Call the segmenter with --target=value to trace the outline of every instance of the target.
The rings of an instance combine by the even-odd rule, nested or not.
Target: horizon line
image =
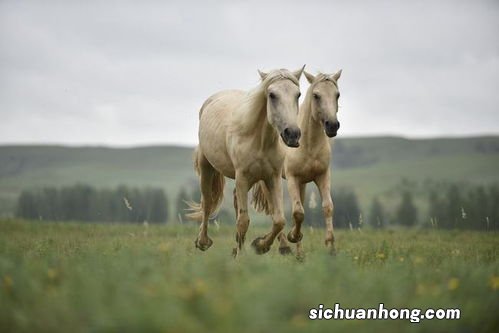
[[[140,143],[119,144],[115,143],[101,143],[97,142],[93,143],[87,143],[83,142],[79,143],[57,142],[0,142],[0,147],[44,146],[79,148],[85,147],[108,148],[127,149],[149,147],[178,147],[193,148],[198,144],[175,142],[162,142]],[[483,133],[485,134],[459,135],[449,135],[420,137],[414,137],[399,135],[392,135],[388,134],[384,135],[348,135],[337,137],[333,139],[380,139],[387,138],[400,139],[412,141],[439,140],[452,139],[466,139],[489,138],[499,138],[499,134]]]

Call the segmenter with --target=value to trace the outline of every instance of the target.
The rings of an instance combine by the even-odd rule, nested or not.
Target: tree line
[[[81,221],[110,222],[142,222],[146,221],[154,223],[166,222],[168,218],[168,200],[165,192],[161,189],[148,188],[144,189],[132,188],[125,186],[120,186],[114,189],[97,189],[88,185],[77,185],[60,188],[49,187],[41,189],[25,190],[19,196],[17,205],[16,216],[27,219],[39,219],[55,221],[66,221],[70,220]]]
[[[426,227],[446,229],[487,230],[499,230],[499,186],[495,184],[486,186],[480,185],[467,185],[451,183],[440,183],[426,186],[422,189],[411,189],[407,186],[401,186],[395,194],[391,204],[387,206],[377,196],[372,200],[365,215],[361,210],[357,196],[353,190],[346,188],[341,188],[332,192],[332,196],[334,203],[334,214],[333,219],[335,228],[344,228],[357,229],[367,225],[373,228],[384,228],[391,225],[399,225],[409,227]],[[306,193],[304,205],[305,215],[305,225],[316,227],[324,227],[324,220],[320,198],[314,190]]]
[[[347,188],[335,189],[332,194],[334,205],[334,228],[358,229],[367,225],[373,228],[382,228],[392,225],[431,227],[450,229],[499,230],[499,188],[497,184],[485,186],[481,185],[465,185],[453,183],[432,183],[421,188],[414,184],[402,182],[392,194],[391,200],[375,197],[371,202],[366,212],[362,212],[357,195],[354,190]],[[199,186],[193,186],[191,191],[185,188],[180,189],[173,204],[173,214],[171,214],[168,197],[162,189],[148,188],[143,189],[121,186],[114,189],[97,189],[88,185],[80,184],[61,188],[48,187],[40,189],[23,191],[18,199],[16,214],[19,218],[59,221],[73,220],[78,221],[111,222],[144,222],[161,223],[169,221],[186,221],[185,215],[187,207],[186,201],[193,200],[198,201],[200,197]],[[305,197],[304,207],[305,211],[305,225],[316,227],[324,227],[324,221],[321,200],[317,192],[309,187]],[[235,224],[235,215],[233,209],[227,204],[222,207],[215,219],[220,223]],[[286,211],[290,222],[289,206]]]

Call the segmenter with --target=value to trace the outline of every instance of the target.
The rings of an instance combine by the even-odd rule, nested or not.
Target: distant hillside
[[[151,186],[164,188],[172,201],[181,187],[195,186],[197,182],[192,166],[192,148],[167,146],[127,148],[41,146],[0,146],[0,215],[8,215],[13,212],[15,201],[22,189],[35,187],[68,185],[76,183],[85,183],[100,187],[112,187],[122,184],[137,186]],[[478,183],[499,182],[499,137],[456,138],[413,140],[394,137],[373,137],[371,138],[347,138],[337,139],[334,145],[333,164],[333,186],[351,186],[357,193],[363,205],[367,204],[374,195],[385,195],[403,178],[416,181],[422,181],[426,179],[460,181]]]

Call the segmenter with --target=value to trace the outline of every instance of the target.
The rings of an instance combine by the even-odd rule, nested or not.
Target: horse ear
[[[261,71],[258,69],[258,72],[260,76],[262,81],[265,80],[268,75],[268,73],[265,73]]]
[[[304,66],[300,69],[296,71],[292,72],[292,73],[296,78],[299,81],[302,74],[306,65],[302,65]]]
[[[315,77],[311,74],[306,71],[304,71],[305,76],[308,82],[311,84],[315,81]]]
[[[331,74],[331,78],[335,81],[336,81],[341,77],[342,69],[339,70],[339,71],[332,75]]]

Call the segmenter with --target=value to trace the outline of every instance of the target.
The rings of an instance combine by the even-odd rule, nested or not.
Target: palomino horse
[[[334,249],[333,220],[333,203],[330,191],[330,171],[331,149],[328,137],[335,137],[340,126],[337,116],[339,92],[337,82],[341,75],[341,70],[334,74],[324,74],[320,73],[316,76],[305,72],[306,79],[311,83],[300,109],[298,120],[299,126],[302,131],[301,147],[294,149],[286,149],[286,155],[283,172],[283,177],[287,179],[289,195],[292,202],[292,216],[294,223],[293,229],[288,233],[287,238],[291,243],[297,243],[297,254],[302,256],[301,245],[302,236],[301,227],[304,217],[304,210],[303,205],[306,184],[313,181],[318,188],[322,199],[322,207],[326,225],[326,232],[325,243],[332,253]],[[264,184],[260,182],[253,188],[253,206],[260,211],[264,211],[268,214],[273,211],[268,203],[268,190]],[[284,236],[280,234],[279,238],[281,243],[280,248],[282,254],[287,247]]]
[[[194,162],[195,169],[200,177],[201,203],[190,203],[191,212],[188,217],[201,222],[199,234],[194,245],[203,251],[209,248],[213,242],[208,236],[207,231],[209,217],[219,209],[223,198],[224,177],[235,179],[235,190],[237,198],[237,231],[236,236],[237,246],[234,250],[234,255],[238,254],[242,248],[249,225],[248,204],[248,191],[257,181],[263,181],[269,192],[269,204],[272,208],[273,229],[267,234],[254,240],[252,244],[257,253],[265,253],[269,250],[275,239],[285,226],[285,219],[283,211],[281,172],[285,155],[284,146],[280,144],[279,135],[288,147],[298,147],[301,133],[297,124],[298,100],[300,95],[299,82],[303,69],[293,72],[283,69],[264,73],[260,72],[261,82],[257,87],[248,92],[235,90],[223,91],[213,95],[206,100],[200,111],[199,144],[195,151]]]

